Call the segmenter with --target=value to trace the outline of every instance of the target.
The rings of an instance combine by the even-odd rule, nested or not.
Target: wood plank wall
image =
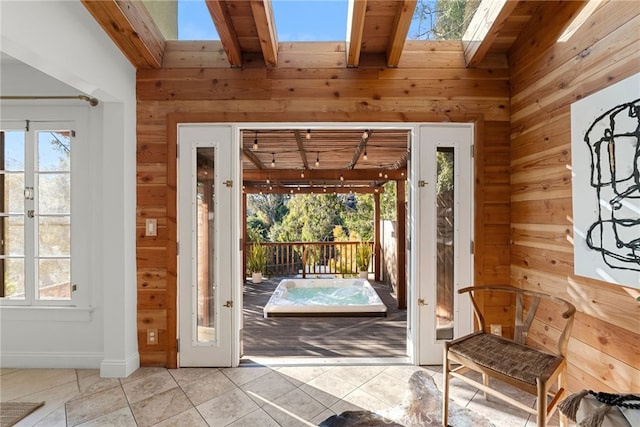
[[[222,48],[214,42],[168,42],[162,70],[142,70],[137,75],[137,251],[138,273],[138,340],[141,363],[146,366],[175,366],[176,271],[175,258],[175,160],[167,161],[168,156],[175,158],[175,123],[182,121],[241,122],[476,122],[476,226],[475,283],[509,284],[509,242],[510,218],[509,195],[509,74],[506,55],[489,55],[477,69],[466,69],[461,43],[443,42],[409,42],[396,69],[385,68],[383,57],[363,55],[359,69],[345,68],[346,55],[344,43],[280,44],[278,66],[270,69],[249,57],[245,58],[246,67],[233,70],[220,60]],[[158,237],[144,237],[144,218],[158,218]],[[159,329],[159,344],[147,345],[145,332],[150,328]]]
[[[512,75],[511,84],[511,283],[516,286],[548,292],[572,301],[578,310],[569,347],[569,389],[574,391],[584,388],[602,391],[632,392],[640,390],[640,303],[634,300],[639,291],[573,275],[571,159],[570,109],[571,103],[640,71],[640,2],[624,1],[605,1],[573,36],[565,42],[555,42],[573,12],[571,2],[557,2],[541,9],[529,27],[524,30],[509,54]],[[543,313],[533,326],[530,338],[542,347],[546,347],[546,337],[557,335],[557,314]]]

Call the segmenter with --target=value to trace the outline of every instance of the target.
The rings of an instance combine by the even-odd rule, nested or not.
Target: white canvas
[[[578,275],[636,288],[640,288],[640,74],[639,73],[572,104],[571,109],[573,208],[574,232],[574,272]]]

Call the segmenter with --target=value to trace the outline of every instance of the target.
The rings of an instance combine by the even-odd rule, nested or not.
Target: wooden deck
[[[323,358],[338,357],[406,357],[406,310],[399,310],[391,288],[385,284],[369,280],[387,307],[387,317],[274,317],[264,318],[263,309],[277,285],[284,277],[274,277],[259,284],[244,282],[244,310],[243,345],[245,357],[319,357]]]

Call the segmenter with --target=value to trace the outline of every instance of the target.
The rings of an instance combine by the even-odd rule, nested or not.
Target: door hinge
[[[179,242],[176,242],[176,255],[179,255],[180,247]]]
[[[176,348],[179,353],[180,348],[179,344],[180,340],[178,337],[176,340]]]
[[[474,241],[471,241],[470,244],[470,253],[473,254],[474,254]]]
[[[475,146],[473,143],[470,147],[471,151],[471,158],[474,158],[475,150]]]
[[[241,237],[239,240],[239,250],[242,251],[244,250],[243,241],[243,240]]]
[[[76,284],[72,284],[71,287],[72,292],[78,291],[77,290],[77,286]]]
[[[76,132],[75,130],[71,130],[70,133],[71,133],[71,137],[75,138],[76,136]]]

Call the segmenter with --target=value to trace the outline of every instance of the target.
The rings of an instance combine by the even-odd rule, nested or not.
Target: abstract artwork
[[[636,74],[572,104],[571,109],[573,208],[574,231],[574,274],[640,289],[640,74]]]

